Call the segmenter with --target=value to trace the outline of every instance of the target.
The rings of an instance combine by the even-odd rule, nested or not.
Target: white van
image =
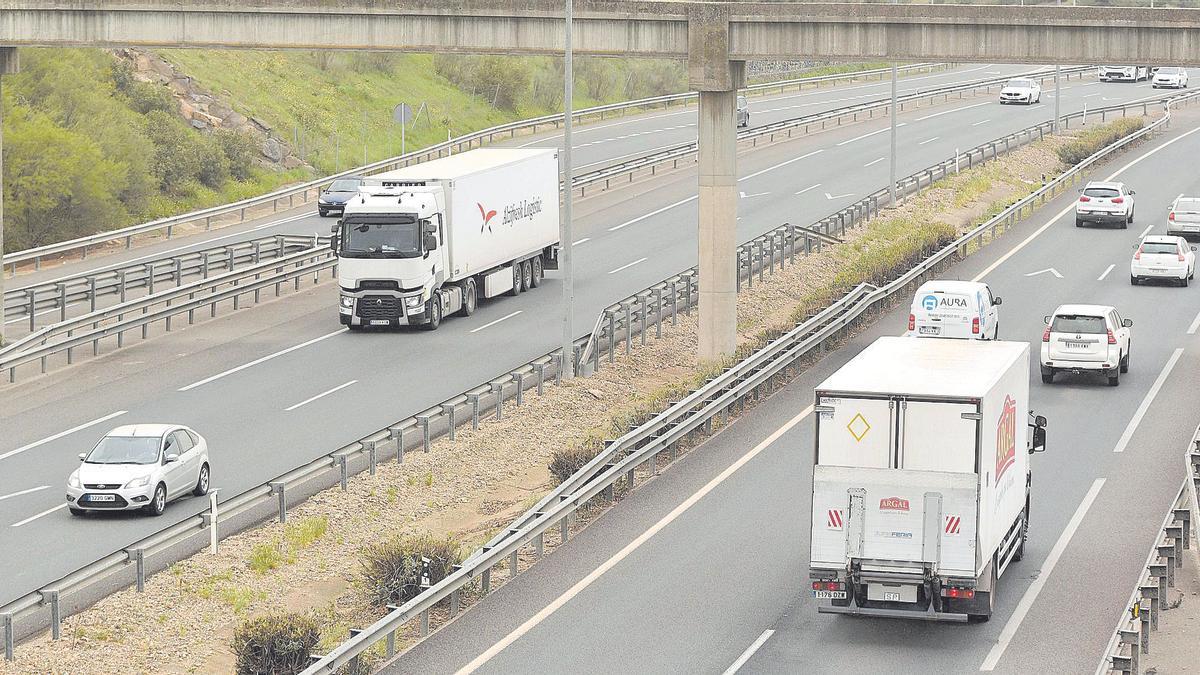
[[[923,284],[916,293],[910,309],[908,331],[910,336],[970,339],[987,339],[994,340],[998,338],[998,307],[1001,303],[1001,298],[995,297],[986,283],[962,281],[936,280]]]

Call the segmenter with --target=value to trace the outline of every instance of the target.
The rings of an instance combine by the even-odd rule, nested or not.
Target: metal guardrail
[[[1105,655],[1096,673],[1116,673],[1136,675],[1141,674],[1140,656],[1149,652],[1152,633],[1158,630],[1159,616],[1168,606],[1168,587],[1175,587],[1176,570],[1183,566],[1185,559],[1183,551],[1191,548],[1193,536],[1200,543],[1200,533],[1195,530],[1200,521],[1200,507],[1197,503],[1197,489],[1200,485],[1200,427],[1197,427],[1184,455],[1185,478],[1177,496],[1169,508],[1148,555],[1146,564],[1105,651]]]
[[[3,255],[0,275],[8,265],[15,270],[17,265],[31,261],[39,268],[41,258],[78,251],[86,258],[89,248],[124,239],[126,249],[132,246],[133,237],[165,230],[169,239],[176,227],[203,222],[206,230],[211,229],[214,219],[237,214],[240,223],[246,220],[247,210],[268,206],[276,213],[286,200],[286,208],[294,208],[298,196],[302,203],[308,203],[311,192],[317,192],[327,183],[342,177],[382,172],[481,146],[494,141],[498,137],[514,137],[519,133],[536,133],[539,127],[562,125],[562,113],[502,124],[458,137],[411,153],[383,160],[259,196],[220,206],[208,208],[115,230]],[[591,117],[604,119],[606,114],[646,108],[665,107],[678,103],[686,104],[695,100],[698,95],[690,93],[673,94],[593,107],[576,111],[572,119],[581,120]],[[773,91],[782,92],[794,87],[798,90],[807,84],[819,85],[828,82],[849,81],[877,75],[890,74],[890,68],[753,85],[743,90],[748,94],[764,95]],[[947,64],[914,64],[900,68],[902,72],[931,70]]]
[[[145,289],[148,294],[154,294],[157,286],[169,283],[181,286],[184,279],[198,276],[207,279],[213,272],[230,271],[243,264],[254,264],[327,242],[329,238],[301,235],[273,235],[143,261],[115,264],[110,268],[77,274],[6,290],[3,298],[6,318],[26,317],[30,333],[36,329],[36,318],[57,309],[58,321],[66,321],[68,306],[86,302],[93,313],[96,309],[100,298],[115,296],[123,303],[130,291]]]
[[[80,593],[99,582],[120,574],[129,576],[133,568],[146,575],[154,562],[151,558],[204,532],[225,526],[227,535],[251,514],[274,505],[280,520],[285,522],[289,496],[333,475],[345,490],[350,474],[365,470],[373,473],[381,456],[394,454],[401,463],[406,452],[421,448],[428,451],[433,438],[446,434],[453,441],[456,427],[468,423],[477,428],[484,414],[502,419],[505,401],[522,402],[524,392],[535,389],[540,393],[548,378],[558,379],[562,351],[555,351],[490,381],[364,437],[314,461],[220,503],[215,513],[210,509],[112,553],[48,585],[0,607],[0,617],[9,647],[15,640],[17,619],[27,619],[49,611],[52,631],[57,632],[66,596]],[[553,524],[545,510],[554,503],[571,501],[575,507],[592,498],[572,489],[597,477],[599,458],[564,483],[485,546],[490,552],[503,551],[509,556],[517,536],[528,542],[536,525],[543,533]],[[801,324],[810,339],[802,340],[792,331],[792,346],[808,346],[788,351],[797,358],[812,350],[889,294],[861,285],[840,301]],[[390,634],[408,619],[393,622],[395,612],[348,643],[344,644],[319,662],[314,672],[332,672]],[[921,269],[931,270],[953,256],[959,246],[996,233],[997,228],[1010,226],[1042,192],[1059,184],[1053,183],[994,217],[922,264]],[[644,336],[651,322],[661,331],[661,325],[689,308],[697,287],[694,276],[677,276],[662,284],[676,283],[669,318],[666,304],[659,302],[657,312],[643,314],[640,321],[628,322],[627,340],[640,329]],[[426,610],[462,587],[450,589],[443,583],[430,589],[417,600]],[[912,176],[906,186],[929,184],[944,162]],[[491,569],[478,563],[483,549],[466,562],[487,587]],[[752,269],[774,268],[772,254],[759,246],[760,258]],[[1003,138],[981,147],[980,158],[1002,152]],[[1084,161],[1086,167],[1133,140],[1126,139]],[[651,421],[665,429],[664,415],[681,415],[681,401]],[[701,407],[702,419],[690,424],[689,429],[707,428],[712,416]],[[577,359],[589,342],[591,335],[576,340],[573,349]],[[718,396],[705,406],[730,406],[731,398]],[[853,206],[823,220],[831,230],[840,214],[853,210]],[[611,445],[605,456],[615,457],[620,447]],[[767,346],[775,352],[782,350],[780,339]],[[408,603],[403,616],[419,616]],[[1153,131],[1150,127],[1130,138],[1140,138]],[[504,559],[495,552],[488,559]]]
[[[527,544],[542,552],[545,533],[557,526],[561,540],[567,540],[571,516],[580,508],[602,493],[611,499],[618,481],[632,489],[638,467],[647,466],[651,475],[658,470],[660,453],[670,452],[674,456],[678,443],[697,430],[710,430],[713,418],[729,414],[733,405],[769,385],[776,376],[899,291],[910,288],[928,274],[1015,224],[1023,215],[1076,182],[1087,169],[1128,146],[1166,127],[1170,120],[1169,108],[1164,117],[1095,153],[1039,189],[1000,212],[881,288],[863,284],[850,291],[846,296],[730,368],[644,424],[606,445],[603,451],[455,569],[450,575],[366,628],[358,632],[303,672],[307,675],[337,672],[340,668],[356,664],[358,656],[383,640],[394,649],[396,632],[407,622],[420,618],[424,635],[427,631],[429,611],[444,600],[450,600],[450,618],[459,611],[462,589],[480,579],[483,593],[489,592],[491,569],[507,561],[512,575],[518,571],[518,552]]]
[[[101,340],[115,336],[117,348],[123,347],[125,332],[141,327],[141,337],[145,339],[152,324],[162,321],[167,332],[172,329],[172,318],[187,312],[189,325],[194,323],[196,310],[209,307],[211,316],[215,317],[219,303],[232,301],[234,311],[239,309],[242,296],[252,293],[256,304],[261,300],[261,291],[274,285],[277,297],[284,282],[293,281],[298,291],[302,278],[312,276],[315,282],[322,270],[336,267],[337,260],[327,245],[316,245],[238,270],[195,281],[65,320],[34,332],[0,349],[0,371],[8,370],[10,383],[15,381],[17,366],[40,361],[42,374],[46,373],[48,357],[66,351],[68,364],[73,363],[73,350],[91,343],[93,356],[98,355]]]

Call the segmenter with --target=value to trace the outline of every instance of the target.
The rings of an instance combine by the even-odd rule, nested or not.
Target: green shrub
[[[561,483],[582,468],[595,457],[599,448],[592,443],[587,442],[577,445],[573,444],[564,448],[556,449],[553,453],[548,467],[552,475],[557,479],[557,483]]]
[[[254,159],[258,151],[254,141],[249,135],[229,130],[216,130],[213,135],[228,161],[229,174],[236,180],[243,181],[251,178]]]
[[[289,545],[294,549],[302,549],[323,537],[328,528],[328,518],[324,516],[316,516],[306,518],[298,522],[288,524],[285,529],[285,537]]]
[[[361,558],[363,572],[361,581],[363,590],[370,601],[379,608],[390,604],[400,605],[417,596],[423,589],[424,564],[422,559],[428,559],[428,585],[435,585],[444,579],[462,559],[460,542],[455,537],[436,538],[428,535],[398,537],[385,542],[364,547]]]
[[[235,631],[231,646],[236,658],[236,670],[239,675],[281,675],[299,673],[308,665],[310,653],[320,640],[320,631],[316,620],[308,616],[294,613],[264,616],[243,622]]]
[[[1077,134],[1074,140],[1057,148],[1056,152],[1061,160],[1066,164],[1072,166],[1077,164],[1101,149],[1144,127],[1146,123],[1142,117],[1124,117],[1107,124],[1091,128]]]
[[[264,574],[281,566],[286,562],[285,556],[281,550],[279,542],[264,542],[254,546],[248,562],[249,567],[259,574]]]

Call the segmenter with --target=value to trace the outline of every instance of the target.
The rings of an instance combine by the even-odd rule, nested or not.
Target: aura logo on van
[[[933,311],[939,309],[968,309],[968,303],[966,298],[962,296],[950,295],[936,296],[938,295],[927,295],[922,298],[922,307],[927,311]]]
[[[995,468],[996,484],[999,485],[1001,476],[1015,463],[1016,449],[1015,445],[1016,419],[1016,405],[1014,399],[1010,396],[1006,396],[998,422],[996,438],[996,461]]]

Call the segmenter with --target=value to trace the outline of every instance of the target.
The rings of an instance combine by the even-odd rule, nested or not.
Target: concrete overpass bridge
[[[677,58],[688,62],[690,85],[699,92],[699,186],[700,356],[705,359],[733,352],[736,339],[735,229],[737,205],[734,96],[744,81],[744,62],[751,59],[799,58],[1031,63],[1119,63],[1200,65],[1200,10],[1099,7],[1028,7],[969,5],[906,5],[743,2],[680,0],[575,0],[574,50],[586,54]],[[266,0],[185,5],[155,0],[0,0],[0,72],[14,71],[16,46],[132,46],[276,49],[321,49],[514,54],[561,54],[564,47],[562,0]]]

